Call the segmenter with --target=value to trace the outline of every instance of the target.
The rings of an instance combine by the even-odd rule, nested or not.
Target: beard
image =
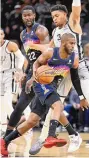
[[[24,22],[25,26],[29,28],[33,26],[35,21],[34,19],[33,21],[29,22]]]

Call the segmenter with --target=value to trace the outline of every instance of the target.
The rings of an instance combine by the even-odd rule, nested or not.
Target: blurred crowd
[[[52,31],[55,26],[54,27],[50,13],[50,7],[55,4],[59,4],[61,3],[66,5],[69,11],[70,14],[71,10],[71,6],[72,0],[67,0],[69,1],[63,0],[57,0],[53,1],[49,0],[2,0],[1,7],[1,18],[2,16],[1,22],[1,26],[4,30],[5,31],[6,39],[13,40],[15,40],[19,45],[21,47],[20,33],[24,28],[24,27],[21,16],[21,11],[23,7],[27,5],[31,5],[34,6],[37,15],[36,16],[36,21],[39,23],[44,25],[48,28],[50,36],[51,38]],[[71,124],[77,129],[81,132],[89,132],[89,110],[85,110],[84,113],[79,107],[81,106],[79,105],[80,101],[76,92],[74,89],[71,89],[71,90],[68,96],[65,101],[65,111],[67,112],[67,116]],[[81,0],[82,5],[81,18],[81,24],[83,32],[82,40],[84,48],[84,51],[85,55],[89,57],[89,0]],[[88,61],[89,63],[89,60]]]
[[[69,0],[67,3],[66,0],[57,0],[53,1],[49,0],[14,0],[3,0],[1,4],[1,13],[2,19],[1,26],[4,30],[6,35],[6,38],[12,40],[17,40],[19,44],[21,44],[20,39],[20,32],[23,30],[24,26],[21,17],[21,11],[23,7],[27,5],[33,5],[36,11],[36,21],[44,25],[48,28],[50,35],[50,37],[54,26],[52,20],[50,13],[50,7],[55,4],[59,4],[61,3],[66,5],[69,11],[70,14],[71,10],[71,6],[72,0]],[[81,0],[82,5],[81,20],[81,24],[83,31],[83,44],[87,43],[89,40],[89,0]]]

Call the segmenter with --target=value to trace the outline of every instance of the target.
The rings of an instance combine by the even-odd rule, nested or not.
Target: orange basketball
[[[50,66],[46,65],[44,65],[38,68],[36,73],[37,81],[42,84],[47,84],[51,83],[54,79],[54,76],[52,74],[53,70]]]

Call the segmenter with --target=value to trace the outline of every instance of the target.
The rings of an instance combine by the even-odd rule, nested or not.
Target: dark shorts
[[[44,104],[43,104],[40,102],[44,100],[40,100],[44,97],[39,98],[36,94],[32,102],[30,103],[32,104],[31,107],[32,107],[31,112],[35,113],[40,116],[40,118],[44,117],[44,116],[51,106],[52,104],[59,100],[60,100],[60,98],[58,94],[56,93],[58,92],[54,92],[50,93],[46,98],[45,97]]]
[[[46,85],[34,82],[33,87],[35,93],[38,97],[42,105],[44,105],[46,100],[50,94],[54,92],[56,97],[56,94],[58,97],[57,88],[57,84],[58,83],[54,82],[50,84],[46,84]]]

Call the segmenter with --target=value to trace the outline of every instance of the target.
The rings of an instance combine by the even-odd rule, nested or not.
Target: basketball
[[[50,66],[46,65],[44,65],[38,68],[36,73],[37,81],[42,84],[49,84],[54,80],[54,76],[52,74],[53,70]]]

